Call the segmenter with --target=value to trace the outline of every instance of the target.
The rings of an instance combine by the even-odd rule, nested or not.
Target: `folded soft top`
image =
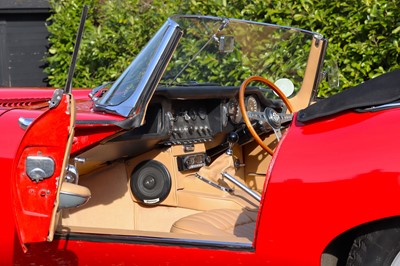
[[[327,116],[337,114],[337,113],[352,109],[369,107],[393,102],[400,99],[400,68],[391,72],[382,75],[378,77],[365,82],[359,85],[345,90],[328,98],[321,100],[310,106],[302,110],[300,110],[297,116],[297,121],[302,122],[307,122]]]

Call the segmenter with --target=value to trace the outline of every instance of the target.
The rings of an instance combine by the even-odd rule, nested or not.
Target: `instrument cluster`
[[[238,100],[235,98],[231,98],[226,105],[227,115],[232,123],[237,124],[243,122],[242,115],[239,105]],[[253,112],[257,112],[261,111],[261,106],[260,102],[257,97],[253,95],[248,95],[250,96],[245,97],[245,106],[247,111]]]

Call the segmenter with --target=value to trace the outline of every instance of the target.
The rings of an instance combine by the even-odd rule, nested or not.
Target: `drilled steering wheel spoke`
[[[266,122],[266,118],[264,112],[257,112],[247,111],[247,114],[250,120],[256,120],[262,123],[262,124]]]
[[[279,116],[280,116],[281,124],[284,124],[288,122],[291,122],[293,118],[293,114],[280,113]]]

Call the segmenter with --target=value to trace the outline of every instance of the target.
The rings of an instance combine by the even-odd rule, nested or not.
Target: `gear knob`
[[[238,134],[235,132],[230,132],[228,135],[227,140],[229,143],[236,144],[238,142],[239,138]]]
[[[233,150],[232,149],[234,145],[238,142],[239,138],[238,134],[235,132],[230,132],[227,137],[227,139],[229,146],[227,151],[226,152],[227,155],[231,155],[233,154]]]

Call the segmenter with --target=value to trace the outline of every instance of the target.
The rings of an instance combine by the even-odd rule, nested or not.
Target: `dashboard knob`
[[[203,129],[203,126],[198,127],[198,131],[197,129],[199,135],[201,135],[203,131],[204,127]]]
[[[188,130],[189,134],[193,134],[193,133],[195,129],[193,126],[189,126]]]

